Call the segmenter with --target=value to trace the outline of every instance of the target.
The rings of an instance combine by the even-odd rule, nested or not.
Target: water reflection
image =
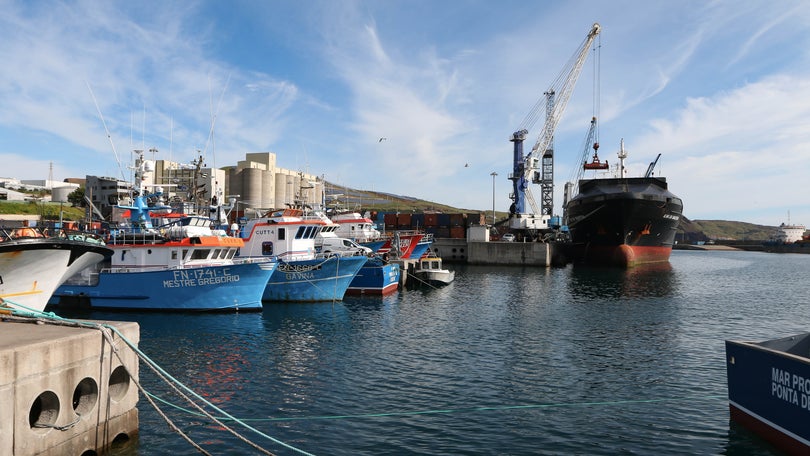
[[[772,456],[778,453],[776,448],[756,434],[737,423],[733,421],[729,420],[728,441],[722,454],[730,456]]]
[[[571,296],[587,299],[629,297],[637,298],[656,297],[667,297],[673,294],[676,282],[676,276],[670,262],[638,265],[632,268],[593,267],[581,265],[574,265],[571,269],[569,284]]]

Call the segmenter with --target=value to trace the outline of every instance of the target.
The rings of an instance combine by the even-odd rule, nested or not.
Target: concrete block
[[[58,448],[66,449],[98,445],[93,451],[107,447],[117,435],[137,435],[137,387],[126,371],[138,380],[138,357],[118,335],[112,335],[112,346],[98,329],[0,321],[0,362],[5,368],[0,379],[0,453],[18,456],[38,454],[75,454],[57,452]],[[126,338],[136,345],[139,341],[139,329],[136,323],[112,322]]]

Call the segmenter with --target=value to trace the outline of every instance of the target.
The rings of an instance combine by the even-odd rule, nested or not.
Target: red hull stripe
[[[767,423],[739,408],[729,403],[730,415],[731,419],[757,434],[781,450],[792,455],[806,455],[810,453],[810,446],[786,433],[779,430]]]
[[[622,266],[633,266],[646,263],[665,262],[669,260],[672,248],[668,246],[631,246],[627,245],[611,246],[594,246],[592,245],[587,247],[586,260],[588,262],[603,264],[610,264]]]
[[[381,289],[377,288],[348,288],[345,294],[354,295],[387,295],[392,293],[397,290],[398,285],[397,283],[393,283],[388,285]]]

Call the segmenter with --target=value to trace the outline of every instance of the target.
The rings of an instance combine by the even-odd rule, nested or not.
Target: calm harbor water
[[[669,265],[629,270],[568,267],[558,269],[456,266],[456,281],[444,289],[400,291],[389,297],[348,298],[338,303],[300,304],[268,303],[262,313],[200,315],[90,312],[81,318],[138,321],[141,327],[141,349],[170,374],[263,435],[233,425],[241,434],[277,455],[302,454],[267,439],[271,437],[313,455],[403,455],[684,454],[776,455],[777,451],[728,419],[724,348],[725,339],[762,340],[810,331],[810,255],[733,252],[674,251]],[[197,454],[196,450],[170,429],[141,394],[139,438],[114,452],[118,455]],[[260,454],[207,420],[161,402],[161,409],[211,454]],[[141,382],[152,394],[170,403],[188,408],[141,364]]]

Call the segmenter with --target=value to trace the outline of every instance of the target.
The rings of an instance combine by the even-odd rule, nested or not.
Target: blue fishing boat
[[[351,282],[368,259],[363,251],[341,251],[325,253],[316,251],[315,239],[324,231],[332,231],[338,227],[321,217],[305,217],[302,210],[291,208],[271,213],[263,217],[249,220],[241,231],[245,245],[239,252],[240,258],[260,258],[272,256],[278,258],[278,266],[268,282],[263,294],[263,299],[267,301],[323,301],[342,300]]]
[[[810,454],[810,427],[806,426],[810,411],[810,333],[787,337],[760,342],[726,341],[726,360],[730,417],[734,421],[751,430],[789,454],[803,455]]]
[[[401,273],[401,269],[399,263],[390,263],[384,260],[379,256],[374,256],[367,261],[354,278],[347,289],[347,294],[352,295],[379,295],[384,296],[393,293],[398,289]]]
[[[110,258],[97,264],[95,268],[86,268],[69,279],[54,292],[49,304],[61,307],[175,311],[219,311],[260,310],[263,291],[277,264],[272,257],[249,259],[235,258],[237,251],[245,245],[241,239],[213,233],[208,217],[190,215],[175,218],[170,224],[154,227],[151,211],[165,212],[167,207],[148,204],[149,200],[159,200],[162,189],[149,194],[140,187],[139,182],[148,165],[141,155],[136,161],[136,183],[132,206],[118,205],[129,212],[128,222],[112,232],[106,244],[113,252]]]

